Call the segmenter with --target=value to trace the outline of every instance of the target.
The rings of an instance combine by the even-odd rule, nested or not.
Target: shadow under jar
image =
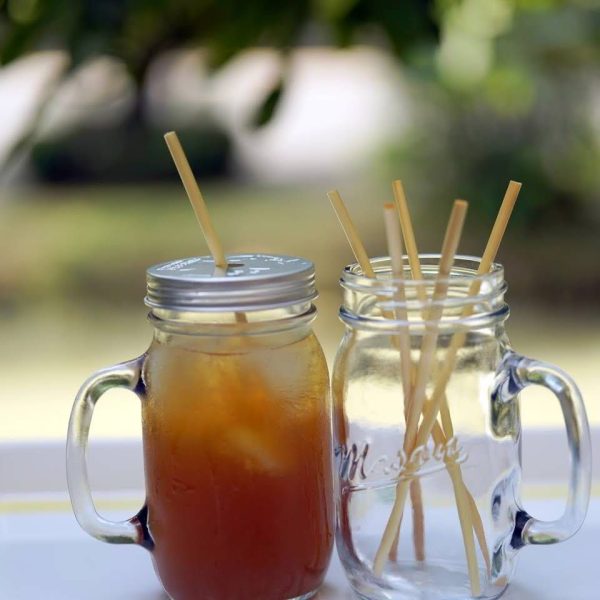
[[[141,544],[151,552],[155,568],[168,595],[175,600],[267,600],[304,599],[314,595],[324,579],[333,546],[333,501],[331,459],[331,426],[328,371],[322,350],[310,327],[315,315],[314,267],[309,261],[293,257],[265,255],[239,255],[230,257],[227,272],[215,273],[212,258],[203,257],[181,260],[149,268],[147,302],[155,335],[149,350],[139,358],[96,373],[82,387],[74,403],[69,429],[67,453],[69,489],[74,510],[81,527],[93,536],[106,542]],[[110,522],[97,515],[89,490],[85,453],[93,409],[98,398],[110,387],[124,387],[136,393],[141,400],[147,503],[129,522]]]
[[[513,575],[518,550],[526,544],[549,544],[565,540],[579,529],[588,507],[590,482],[590,445],[588,425],[581,396],[571,379],[556,367],[515,354],[504,331],[509,309],[503,298],[506,290],[502,266],[495,264],[489,274],[477,276],[479,258],[457,257],[448,280],[439,283],[448,290],[434,302],[430,301],[437,276],[439,255],[422,255],[423,281],[393,279],[388,258],[372,260],[377,279],[367,279],[357,265],[346,267],[341,278],[345,298],[339,314],[347,329],[336,358],[333,376],[334,442],[337,467],[337,549],[350,582],[358,597],[375,600],[459,600],[500,597]],[[545,386],[557,396],[565,418],[571,462],[570,488],[563,517],[553,522],[542,522],[530,516],[520,503],[521,486],[519,392],[531,383]],[[417,409],[419,379],[426,382],[422,413],[418,411],[418,437],[411,436],[410,412]],[[433,351],[429,369],[421,359],[428,345]],[[419,550],[419,529],[422,524],[423,547]],[[447,372],[447,386],[436,386]]]

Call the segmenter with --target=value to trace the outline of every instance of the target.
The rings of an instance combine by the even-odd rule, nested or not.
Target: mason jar
[[[479,258],[458,257],[447,280],[440,282],[448,293],[432,302],[438,269],[439,255],[422,255],[423,280],[393,277],[388,257],[371,261],[377,278],[366,278],[357,264],[344,269],[341,280],[344,295],[340,315],[346,330],[336,358],[333,376],[334,430],[337,477],[337,549],[351,585],[360,598],[376,600],[457,600],[500,597],[513,575],[518,552],[524,545],[559,543],[577,532],[586,514],[590,487],[590,437],[582,399],[572,379],[556,367],[521,356],[512,349],[504,327],[510,311],[504,299],[506,288],[503,268],[496,263],[488,274],[478,276]],[[531,516],[521,502],[521,426],[519,414],[519,391],[532,384],[547,387],[557,398],[564,414],[571,466],[569,491],[563,516],[547,523]],[[419,409],[418,378],[426,383]],[[412,421],[418,425],[416,438],[406,426]],[[427,360],[425,347],[432,349]]]
[[[95,373],[84,383],[75,400],[69,426],[67,456],[69,489],[75,514],[82,528],[102,542],[140,544],[151,553],[155,569],[169,597],[178,600],[256,600],[306,599],[315,594],[325,576],[333,545],[333,501],[331,459],[331,426],[328,371],[322,350],[311,328],[316,311],[312,302],[316,296],[313,264],[302,258],[259,254],[230,255],[228,270],[216,273],[211,257],[188,258],[154,266],[147,270],[147,303],[154,334],[150,347],[141,357]],[[146,489],[146,503],[137,515],[125,522],[110,522],[97,514],[90,494],[85,454],[94,406],[103,393],[114,386],[132,390],[141,400]]]

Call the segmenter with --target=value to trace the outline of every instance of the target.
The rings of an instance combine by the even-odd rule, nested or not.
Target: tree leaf
[[[271,121],[275,114],[279,105],[284,92],[285,86],[283,79],[281,77],[266,96],[254,114],[250,123],[252,128],[257,129],[266,125]]]
[[[36,23],[19,26],[13,25],[0,46],[0,65],[5,65],[19,58],[31,50],[38,35],[38,28]]]

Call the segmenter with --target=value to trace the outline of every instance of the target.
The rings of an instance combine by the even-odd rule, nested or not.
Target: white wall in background
[[[257,107],[283,72],[281,58],[274,50],[260,49],[245,52],[214,73],[209,72],[204,53],[197,51],[167,53],[155,62],[148,76],[147,103],[152,116],[165,130],[185,126],[208,115],[218,120],[233,138],[236,164],[242,173],[261,181],[300,181],[308,179],[333,179],[371,167],[373,156],[387,140],[396,139],[402,132],[409,118],[406,90],[398,62],[383,51],[367,47],[360,47],[349,50],[337,50],[326,48],[304,48],[294,51],[288,59],[286,74],[286,90],[274,120],[262,129],[253,130],[250,123]]]
[[[407,120],[407,103],[397,62],[383,52],[368,47],[343,51],[313,48],[295,51],[290,60],[288,88],[275,119],[263,129],[252,131],[247,124],[269,77],[268,68],[277,67],[276,59],[264,52],[249,53],[229,65],[214,78],[213,101],[236,142],[239,162],[245,170],[259,179],[277,181],[308,178],[329,178],[369,167],[374,155],[384,142],[400,135]],[[260,71],[263,81],[256,76]]]
[[[40,52],[28,56],[0,69],[0,164],[3,162],[11,146],[20,136],[28,121],[37,109],[40,97],[46,87],[50,85],[64,67],[65,63],[65,56],[59,52]]]
[[[370,168],[374,154],[385,141],[401,134],[408,118],[406,96],[398,62],[382,51],[364,46],[348,50],[337,50],[325,48],[305,48],[294,51],[288,61],[286,91],[274,121],[256,131],[249,125],[256,108],[279,76],[281,69],[280,56],[272,50],[258,49],[244,52],[215,73],[210,73],[202,51],[170,52],[159,58],[149,72],[145,96],[149,117],[164,129],[184,128],[204,114],[217,119],[233,138],[236,164],[243,174],[262,181],[300,181],[308,179],[330,179]],[[101,56],[81,68],[58,90],[45,117],[43,132],[84,121],[99,126],[121,117],[131,102],[132,89],[122,66],[116,61]],[[0,70],[0,163],[10,146],[24,128],[40,100],[43,90],[58,74],[65,60],[61,53],[37,53]]]
[[[166,128],[179,126],[209,114],[218,120],[233,137],[237,165],[243,173],[264,181],[287,181],[332,178],[370,168],[374,154],[386,140],[394,139],[401,134],[408,120],[408,104],[399,64],[383,51],[368,47],[359,47],[349,50],[338,50],[327,48],[304,48],[294,51],[288,59],[286,74],[286,90],[274,120],[263,128],[256,130],[249,126],[257,107],[282,73],[282,61],[277,52],[267,49],[257,49],[244,52],[215,73],[210,74],[203,53],[198,51],[169,53],[157,60],[149,75],[148,104],[157,121]]]

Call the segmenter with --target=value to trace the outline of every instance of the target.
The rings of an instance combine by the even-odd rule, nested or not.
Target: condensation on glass
[[[586,515],[590,487],[590,438],[582,399],[573,381],[556,367],[518,355],[511,347],[504,326],[510,312],[504,298],[506,288],[502,266],[496,264],[488,275],[479,277],[479,292],[472,298],[467,293],[477,276],[479,258],[458,257],[449,278],[447,297],[436,305],[443,315],[440,321],[427,320],[433,306],[418,289],[422,286],[430,299],[437,274],[438,255],[422,255],[424,282],[393,279],[388,258],[372,260],[377,279],[365,278],[356,264],[346,268],[341,279],[345,299],[339,312],[346,331],[336,358],[333,377],[334,429],[337,476],[337,549],[353,590],[362,598],[377,600],[463,600],[474,597],[489,599],[500,597],[513,575],[519,549],[528,544],[549,544],[562,541],[576,533]],[[570,488],[563,517],[544,523],[531,516],[521,502],[521,427],[519,415],[519,392],[530,384],[544,385],[558,397],[565,418],[571,463]],[[433,384],[443,367],[455,334],[464,336],[445,391],[446,414],[437,421],[436,432],[418,447],[405,447],[407,411],[401,367],[401,337],[407,338],[413,374],[419,363],[424,335],[434,336],[435,354],[425,397],[432,397]],[[408,492],[396,538],[378,571],[375,559],[398,492],[405,483],[420,487],[424,545],[423,556],[416,557],[413,536],[415,506]],[[474,521],[478,513],[481,526],[462,530],[457,495],[469,502]],[[475,573],[469,573],[465,536],[475,551]]]
[[[189,258],[151,267],[147,272],[148,291],[146,299],[155,335],[147,352],[137,359],[97,372],[83,385],[75,401],[70,422],[67,453],[69,489],[75,514],[84,530],[105,542],[140,544],[149,550],[165,590],[173,600],[210,598],[282,600],[311,598],[322,583],[331,555],[334,533],[331,458],[331,426],[328,371],[322,350],[310,327],[315,315],[314,266],[308,261],[297,257],[247,254],[230,256],[227,271],[215,271],[211,257]],[[141,400],[147,502],[138,514],[126,522],[111,522],[96,514],[89,488],[85,454],[93,410],[98,398],[110,387],[124,387],[136,393]]]

